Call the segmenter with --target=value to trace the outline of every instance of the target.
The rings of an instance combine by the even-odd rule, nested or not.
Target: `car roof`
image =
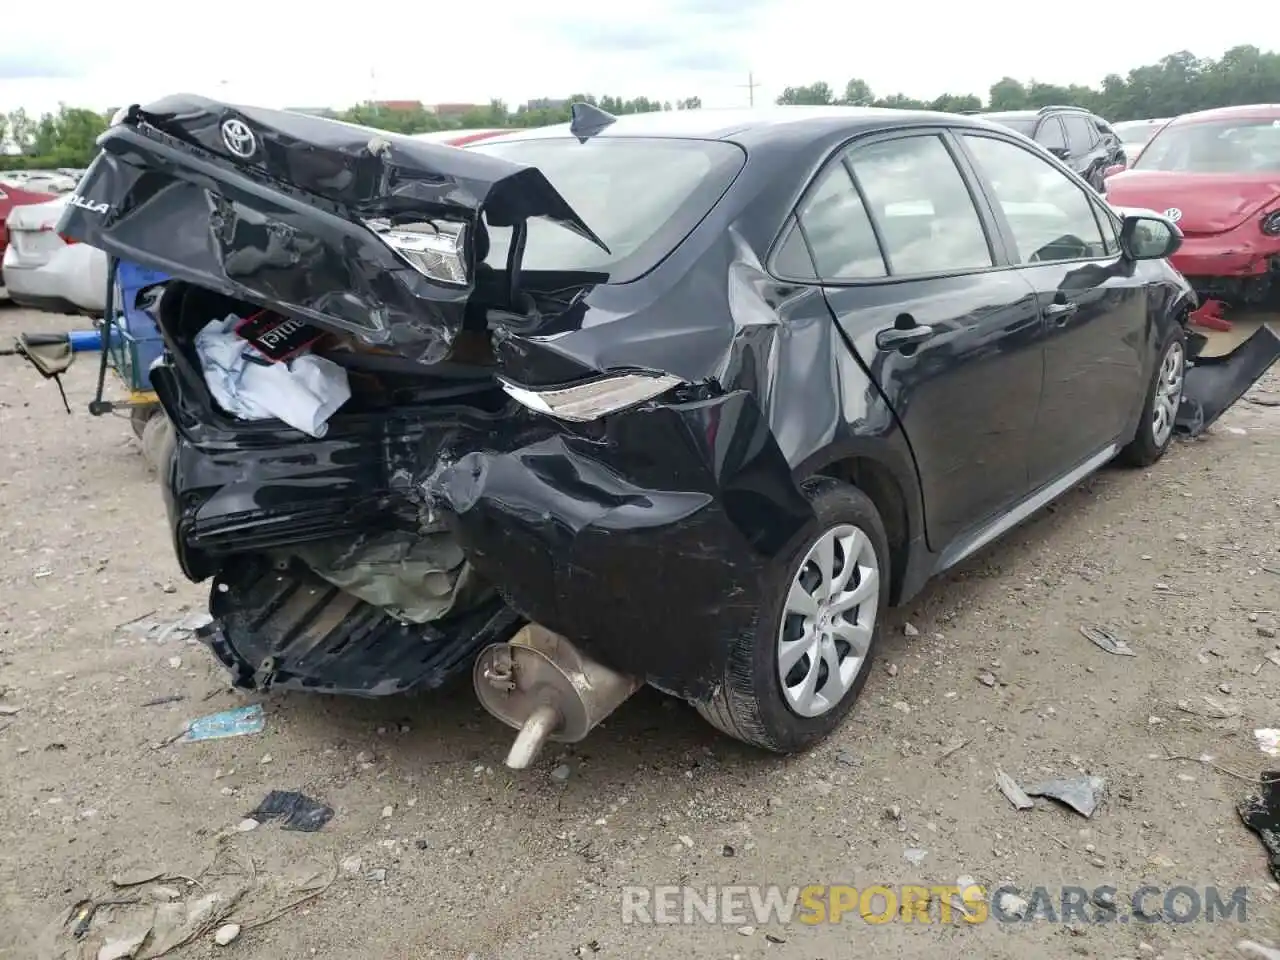
[[[709,109],[665,111],[623,115],[594,136],[600,138],[644,137],[724,140],[753,145],[767,144],[772,141],[791,141],[808,135],[816,139],[838,131],[854,133],[933,123],[987,129],[994,127],[981,116],[938,112],[865,107],[823,106],[801,106],[797,105],[741,109]],[[520,140],[571,137],[569,123],[552,126],[514,130],[508,136],[499,136],[483,141],[485,145]]]
[[[1171,125],[1183,125],[1201,122],[1224,120],[1280,120],[1280,104],[1252,104],[1209,109],[1181,115],[1172,121]]]

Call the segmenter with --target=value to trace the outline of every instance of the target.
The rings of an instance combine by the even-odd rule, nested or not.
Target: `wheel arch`
[[[883,522],[889,543],[891,584],[890,603],[897,604],[900,600],[913,552],[924,546],[924,522],[920,491],[913,471],[901,465],[896,466],[884,456],[859,445],[851,447],[833,447],[807,461],[797,473],[797,481],[816,476],[825,476],[848,483],[859,489],[872,501]]]

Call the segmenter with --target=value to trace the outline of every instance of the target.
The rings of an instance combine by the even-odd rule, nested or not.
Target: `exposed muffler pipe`
[[[480,653],[473,670],[475,690],[482,706],[496,718],[519,731],[504,763],[511,769],[527,769],[548,741],[577,743],[642,685],[642,679],[625,676],[591,659],[572,645],[567,639],[535,624],[528,624],[508,643],[493,644]]]

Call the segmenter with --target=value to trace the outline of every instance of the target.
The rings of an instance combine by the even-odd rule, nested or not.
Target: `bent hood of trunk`
[[[193,96],[178,96],[133,108],[98,140],[101,150],[69,201],[58,230],[121,259],[155,268],[175,277],[384,345],[427,364],[444,359],[459,331],[476,276],[477,236],[488,226],[514,227],[535,216],[549,219],[597,244],[604,245],[538,169],[481,154],[317,117],[225,104]],[[466,282],[441,282],[416,269],[373,230],[369,222],[391,223],[447,221],[468,226],[464,257]]]
[[[1138,169],[1119,172],[1106,180],[1107,202],[1119,206],[1150,209],[1175,220],[1185,234],[1217,234],[1234,229],[1252,217],[1259,217],[1264,209],[1280,197],[1280,174],[1192,174]]]

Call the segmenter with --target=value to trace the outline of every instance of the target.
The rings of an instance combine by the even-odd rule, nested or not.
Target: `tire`
[[[1146,393],[1146,397],[1135,436],[1120,452],[1116,459],[1120,465],[1136,468],[1148,467],[1160,459],[1172,443],[1174,432],[1172,419],[1176,414],[1185,381],[1186,367],[1186,331],[1180,324],[1165,340],[1159,352],[1156,367]],[[1167,366],[1170,362],[1177,365],[1177,381],[1176,392],[1171,401],[1164,401],[1165,411],[1169,418],[1167,429],[1157,425],[1157,399],[1168,396],[1161,386],[1168,376]],[[1170,356],[1176,352],[1178,359],[1174,362]]]
[[[731,737],[774,753],[796,753],[812,747],[837,727],[853,706],[868,676],[879,637],[881,615],[888,605],[890,560],[887,535],[874,503],[859,489],[831,478],[817,477],[805,482],[803,488],[813,507],[816,518],[795,536],[762,573],[759,605],[753,627],[733,641],[723,681],[708,701],[694,704],[704,719]],[[840,532],[840,543],[853,543],[859,575],[849,581],[860,580],[873,557],[875,575],[874,608],[864,599],[830,624],[838,624],[834,648],[814,648],[818,662],[817,689],[835,695],[840,686],[828,686],[832,676],[830,656],[834,653],[842,672],[854,650],[847,639],[856,636],[863,655],[838,702],[810,698],[809,706],[828,704],[820,713],[805,715],[785,693],[780,661],[784,616],[790,591],[803,567],[808,581],[816,571],[806,562],[812,547],[833,532]],[[793,678],[806,675],[813,658],[804,653],[790,670],[792,691],[803,689]],[[787,614],[785,628],[793,637],[806,621],[799,615]],[[814,624],[827,622],[815,616]],[[859,536],[844,533],[852,528]]]

